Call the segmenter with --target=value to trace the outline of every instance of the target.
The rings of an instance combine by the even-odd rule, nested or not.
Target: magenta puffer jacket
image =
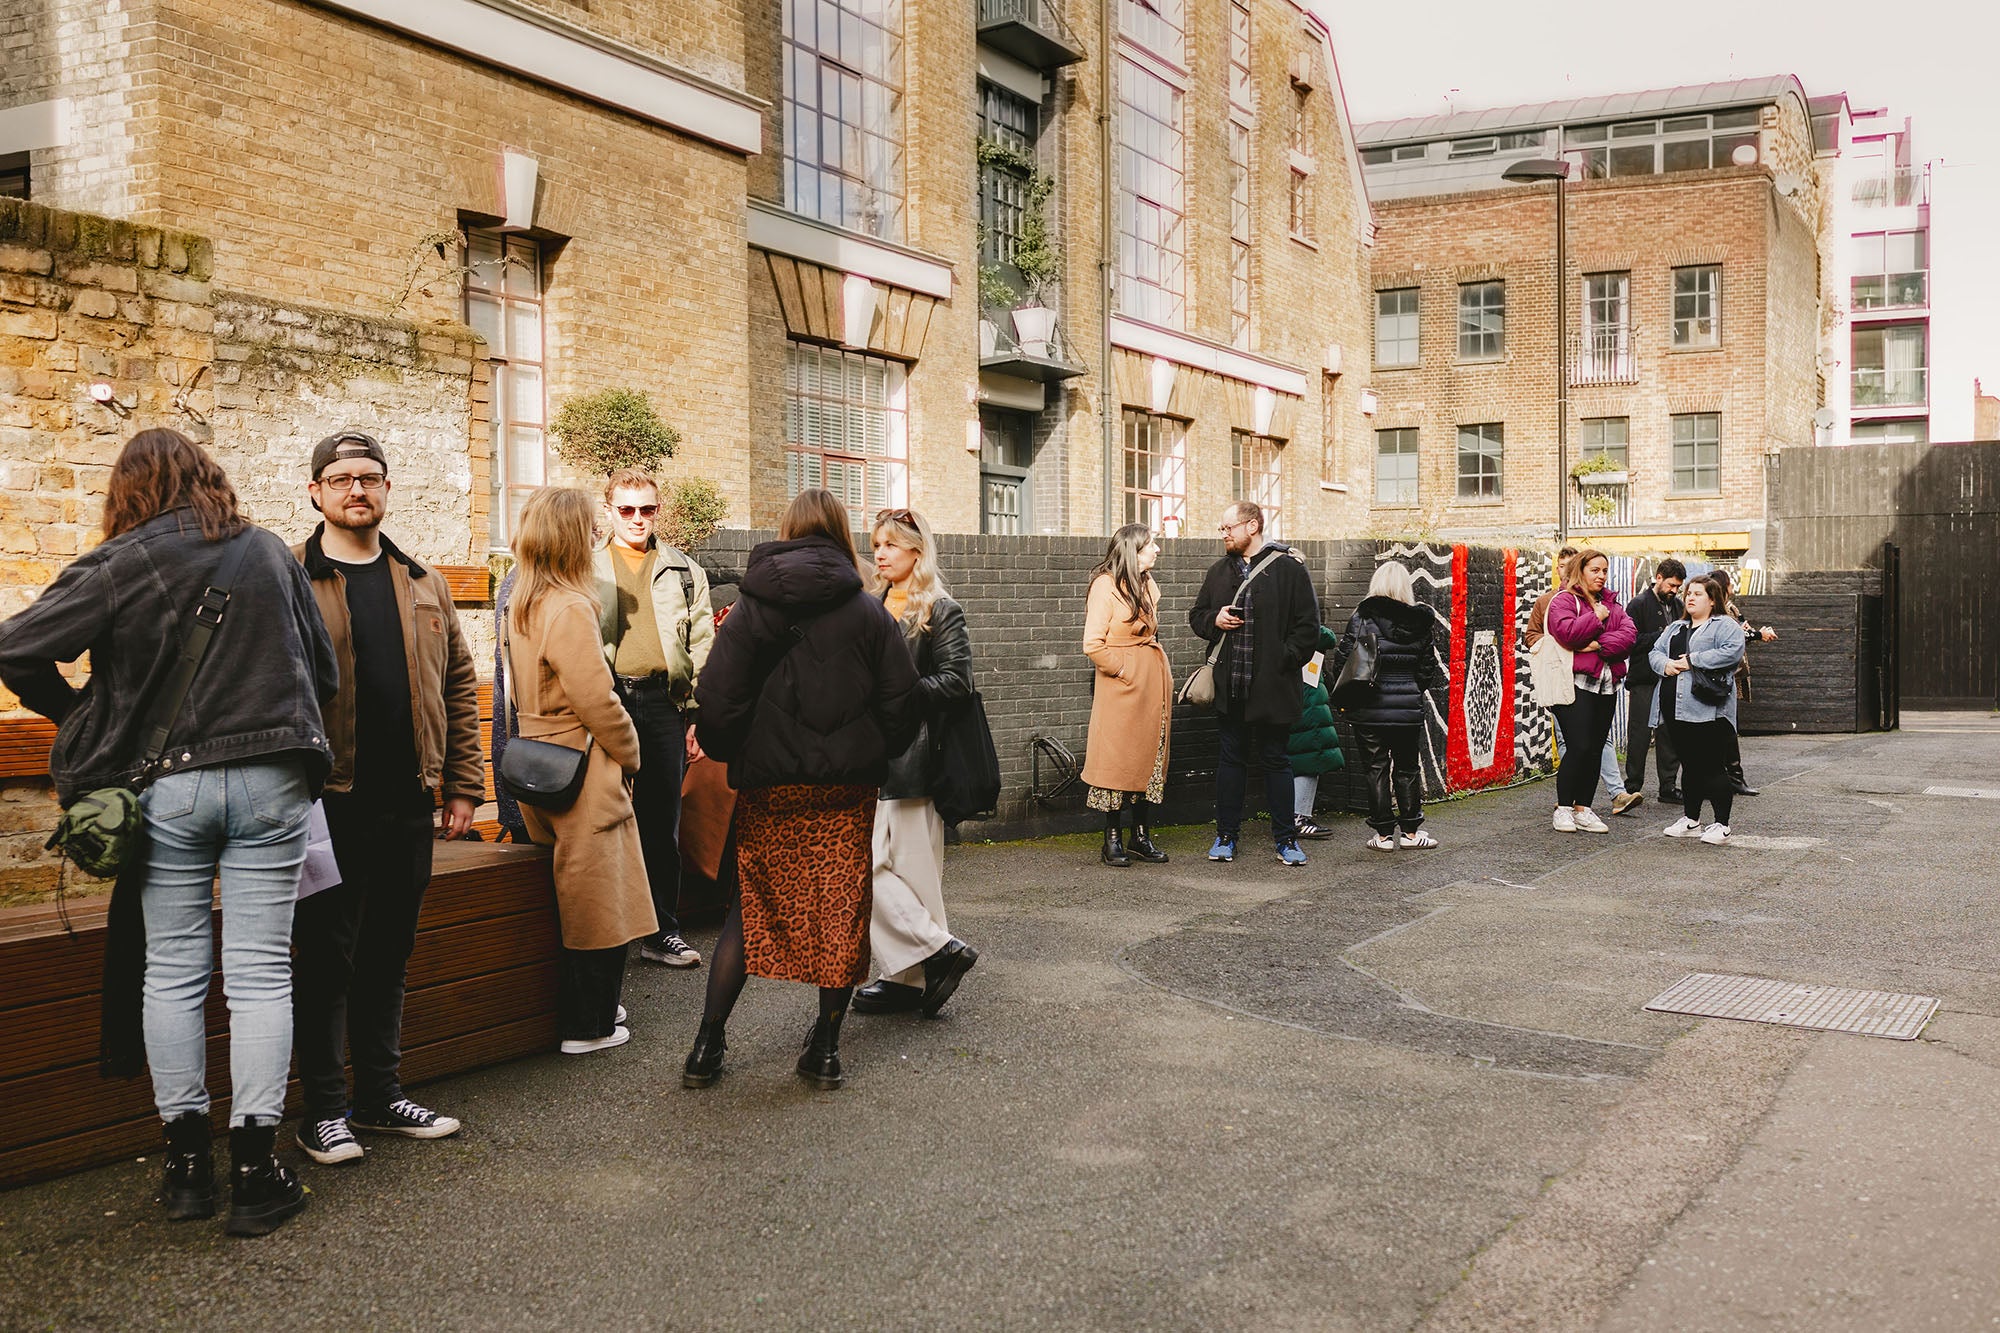
[[[1600,622],[1585,598],[1569,590],[1562,590],[1551,599],[1546,618],[1546,631],[1574,652],[1574,669],[1581,674],[1594,675],[1606,664],[1610,665],[1613,681],[1621,680],[1627,672],[1627,659],[1636,645],[1638,634],[1636,625],[1614,598],[1607,597],[1603,604],[1609,608],[1609,617]],[[1595,651],[1586,651],[1586,646],[1594,640],[1599,645]]]

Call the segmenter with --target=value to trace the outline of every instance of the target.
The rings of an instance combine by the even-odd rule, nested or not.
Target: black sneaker
[[[391,1134],[420,1139],[436,1139],[456,1134],[463,1127],[457,1119],[436,1113],[403,1096],[384,1108],[369,1110],[357,1110],[351,1118],[352,1127],[370,1132]]]
[[[700,954],[686,943],[678,934],[666,932],[645,941],[640,947],[639,955],[642,960],[674,967],[689,968],[699,966],[702,960]]]
[[[308,1118],[300,1120],[296,1140],[298,1145],[307,1155],[320,1164],[329,1165],[360,1159],[364,1154],[364,1150],[353,1134],[346,1118],[315,1119]]]
[[[1331,830],[1316,824],[1312,819],[1297,819],[1295,830],[1296,836],[1301,839],[1316,840],[1326,840],[1332,838],[1333,834]]]

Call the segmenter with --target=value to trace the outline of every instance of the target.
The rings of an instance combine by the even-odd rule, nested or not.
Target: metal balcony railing
[[[1574,385],[1632,383],[1638,378],[1633,346],[1633,330],[1629,324],[1615,325],[1593,325],[1569,339],[1570,383]]]
[[[1922,406],[1927,404],[1927,368],[1889,370],[1874,368],[1857,368],[1852,372],[1851,399],[1854,406]]]
[[[1890,172],[1880,176],[1865,177],[1854,182],[1851,193],[1852,203],[1864,208],[1908,207],[1928,204],[1928,171],[1911,169]]]
[[[1039,69],[1051,69],[1083,60],[1084,46],[1051,0],[978,0],[978,29],[981,40]]]
[[[1602,529],[1623,527],[1631,522],[1630,486],[1628,482],[1598,482],[1588,475],[1577,479],[1575,493],[1571,495],[1571,529]]]
[[[1856,275],[1851,280],[1851,309],[1858,310],[1904,307],[1920,307],[1928,305],[1928,270],[1897,273]]]

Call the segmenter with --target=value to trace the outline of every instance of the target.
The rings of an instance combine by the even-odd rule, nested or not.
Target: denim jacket
[[[174,666],[195,604],[222,561],[223,544],[206,542],[189,509],[169,511],[98,546],[67,567],[26,609],[0,624],[0,678],[26,706],[60,724],[49,765],[59,799],[66,804],[96,787],[133,784],[142,761],[146,717],[151,700]],[[234,581],[228,606],[169,736],[166,756],[173,771],[294,754],[304,760],[311,790],[317,794],[331,763],[319,705],[334,694],[339,677],[330,641],[303,568],[277,536],[253,525],[243,538],[251,543]],[[91,678],[81,690],[71,687],[57,668],[90,653]]]
[[[1684,617],[1667,625],[1657,638],[1649,655],[1649,663],[1661,682],[1652,700],[1650,724],[1657,727],[1662,719],[1661,700],[1668,688],[1676,689],[1675,718],[1689,723],[1725,719],[1735,726],[1737,719],[1737,693],[1733,680],[1728,698],[1719,706],[1700,701],[1693,696],[1693,672],[1683,672],[1670,678],[1665,675],[1669,648],[1682,627],[1692,623]],[[1745,637],[1741,624],[1726,615],[1716,614],[1692,633],[1686,654],[1692,666],[1725,669],[1731,672],[1744,655]]]

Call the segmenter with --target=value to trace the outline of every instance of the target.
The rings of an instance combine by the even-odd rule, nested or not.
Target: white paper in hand
[[[321,802],[315,801],[310,809],[307,854],[301,873],[297,897],[302,899],[342,883],[342,878],[332,846],[329,826]]]
[[[1316,651],[1302,669],[1302,675],[1304,683],[1308,688],[1315,687],[1320,683],[1325,655],[1323,651]]]

